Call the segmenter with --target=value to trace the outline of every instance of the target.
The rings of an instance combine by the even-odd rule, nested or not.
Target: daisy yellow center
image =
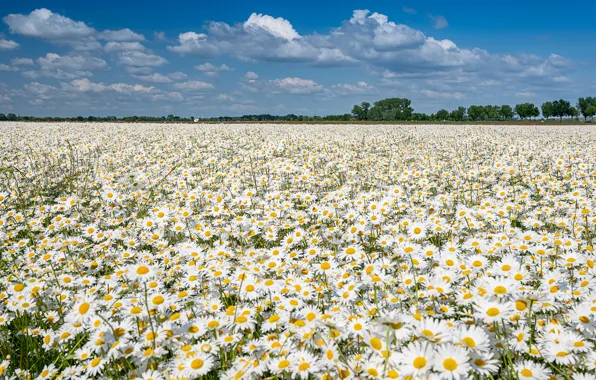
[[[462,341],[463,343],[470,348],[474,348],[476,347],[476,343],[474,339],[471,337],[466,337],[462,339]]]
[[[149,268],[145,266],[139,266],[141,267],[137,268],[136,273],[139,275],[144,275],[148,273],[149,272]]]
[[[458,363],[452,358],[448,358],[443,361],[443,367],[448,371],[453,371],[457,369],[458,367]]]
[[[85,315],[88,311],[90,307],[90,304],[86,302],[80,305],[78,310],[81,315]]]
[[[526,368],[525,368],[520,371],[520,372],[522,376],[527,377],[531,377],[533,376],[533,372],[530,370]]]
[[[200,359],[194,359],[191,363],[191,368],[195,370],[197,370],[202,368],[204,364],[204,361]]]
[[[99,358],[94,358],[91,362],[91,366],[93,367],[97,367],[100,363],[101,359]]]
[[[290,365],[290,361],[286,360],[283,360],[279,362],[278,367],[279,369],[283,369],[288,367]]]
[[[419,356],[414,359],[413,364],[414,368],[419,369],[420,369],[426,366],[427,362],[426,358],[424,357]]]
[[[374,349],[379,350],[382,348],[382,343],[380,339],[378,338],[373,338],[370,340],[370,344]]]
[[[500,294],[504,294],[508,291],[507,290],[504,286],[498,286],[496,287],[495,287],[494,291],[496,292],[494,293]]]
[[[299,371],[305,371],[309,369],[310,368],[310,364],[308,363],[301,363],[298,368]]]
[[[499,309],[495,307],[492,307],[488,309],[486,313],[487,313],[488,316],[494,317],[499,315],[500,314],[500,310]]]

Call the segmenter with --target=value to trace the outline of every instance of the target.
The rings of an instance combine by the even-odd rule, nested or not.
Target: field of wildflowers
[[[596,218],[596,131],[592,127],[263,125],[52,124],[3,123],[0,130],[0,378],[219,379],[596,379],[596,289],[594,245]]]

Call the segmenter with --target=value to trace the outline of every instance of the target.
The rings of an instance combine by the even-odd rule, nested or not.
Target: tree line
[[[433,114],[415,113],[409,99],[401,98],[384,99],[376,102],[372,105],[366,101],[353,106],[351,113],[356,120],[385,121],[467,121],[501,121],[512,120],[516,116],[521,120],[538,118],[542,112],[543,119],[558,118],[562,121],[563,117],[577,118],[581,115],[587,121],[591,121],[596,112],[596,97],[587,97],[578,99],[576,107],[571,106],[569,101],[563,99],[542,103],[540,110],[535,104],[529,103],[517,104],[513,107],[509,105],[472,105],[466,108],[461,106],[451,111],[442,109]]]
[[[578,119],[580,115],[587,121],[591,122],[596,113],[596,97],[583,97],[578,99],[576,106],[572,106],[570,102],[563,99],[545,102],[539,108],[533,103],[521,103],[514,106],[508,105],[473,105],[467,107],[460,106],[450,111],[442,109],[433,114],[419,113],[414,112],[410,99],[402,98],[388,98],[377,101],[372,104],[365,102],[353,106],[351,112],[337,115],[313,116],[289,114],[285,115],[260,114],[237,116],[225,116],[201,118],[176,116],[172,114],[165,116],[127,116],[119,118],[115,116],[42,117],[28,116],[20,116],[13,113],[6,114],[0,113],[0,121],[46,121],[111,122],[191,122],[195,121],[216,122],[273,122],[278,121],[301,122],[326,121],[449,121],[457,122],[466,121],[507,121],[516,118],[523,120],[539,118],[541,112],[544,119],[558,118],[561,122],[564,118],[573,118]]]

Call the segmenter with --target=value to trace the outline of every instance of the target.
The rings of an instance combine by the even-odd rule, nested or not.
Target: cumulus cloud
[[[147,82],[156,83],[171,83],[172,79],[167,76],[157,73],[152,73],[154,74],[146,75],[133,75],[133,77],[139,80]]]
[[[106,61],[100,58],[84,55],[66,55],[62,56],[55,53],[48,53],[43,57],[39,57],[36,61],[42,70],[51,70],[60,69],[68,71],[83,70],[104,70],[109,68]]]
[[[127,28],[123,29],[117,30],[105,30],[98,34],[98,38],[103,40],[120,42],[129,41],[136,41],[138,42],[146,40],[144,36],[140,34],[138,34]]]
[[[0,64],[0,71],[18,71],[18,68],[16,67],[11,66],[4,64]]]
[[[115,52],[126,51],[144,51],[145,47],[141,43],[137,42],[112,42],[105,43],[104,50],[109,53]]]
[[[146,67],[154,67],[163,65],[169,62],[166,59],[160,56],[150,53],[139,51],[126,51],[118,54],[118,61],[122,64],[127,66]]]
[[[10,40],[5,39],[0,36],[0,50],[10,50],[18,48],[20,46],[17,42]]]
[[[253,81],[258,79],[259,77],[259,75],[257,73],[250,71],[244,75],[244,79],[248,81]]]
[[[299,95],[318,93],[323,91],[323,86],[319,85],[315,81],[308,79],[304,79],[296,77],[285,77],[287,78],[271,80],[270,83],[277,89],[283,92],[291,94],[301,94]]]
[[[168,77],[174,80],[183,80],[188,78],[188,75],[182,72],[174,72],[167,74]]]
[[[219,66],[214,65],[211,63],[206,63],[204,64],[197,65],[196,64],[195,69],[203,72],[212,72],[227,71],[231,71],[231,68],[224,64],[223,64]]]
[[[243,25],[244,29],[247,30],[254,28],[259,28],[265,30],[275,36],[289,41],[300,38],[300,36],[294,29],[291,23],[283,18],[280,17],[276,18],[267,15],[252,13],[248,20]]]
[[[15,14],[9,14],[3,18],[4,22],[8,25],[11,33],[18,34],[30,37],[35,37],[45,39],[64,39],[88,37],[95,33],[95,29],[87,26],[84,22],[76,21],[53,12],[46,8],[42,8],[32,11],[29,15]]]
[[[199,33],[192,31],[179,34],[177,45],[167,46],[170,51],[183,54],[193,54],[204,57],[212,57],[223,54],[228,54],[247,61],[280,61],[303,62],[317,66],[334,66],[367,63],[404,70],[422,70],[428,68],[472,65],[487,53],[480,50],[459,49],[451,40],[437,40],[409,26],[390,21],[386,15],[366,10],[355,10],[351,18],[326,34],[299,35],[288,20],[260,14],[252,14],[247,21],[242,24],[231,25],[221,22],[210,22],[206,27],[206,33]]]
[[[14,65],[26,66],[29,65],[34,65],[34,63],[32,59],[28,58],[15,58],[11,60],[11,64]]]
[[[214,87],[211,83],[195,80],[194,81],[190,81],[179,83],[173,84],[173,87],[177,89],[192,92],[204,92],[209,91],[214,89]]]

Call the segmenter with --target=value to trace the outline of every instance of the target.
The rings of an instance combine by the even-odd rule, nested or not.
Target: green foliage
[[[583,113],[583,114],[586,118],[589,117],[590,117],[592,121],[594,115],[596,115],[596,105],[590,105]]]
[[[564,116],[570,116],[570,111],[571,107],[570,102],[562,99],[559,100],[554,100],[556,101],[552,102],[553,112],[553,116],[558,117],[559,117],[561,121]]]
[[[514,117],[514,113],[513,108],[509,105],[502,105],[500,109],[500,114],[502,119],[505,120],[510,120]]]
[[[444,109],[442,109],[436,113],[435,118],[437,120],[441,120],[443,121],[448,120],[450,115],[448,111]]]
[[[543,117],[547,119],[554,116],[553,102],[546,102],[544,103],[543,103],[541,107],[542,111]]]
[[[377,101],[372,105],[367,101],[353,106],[350,113],[320,116],[297,115],[293,114],[281,115],[262,114],[235,116],[224,116],[203,118],[183,117],[172,114],[165,116],[127,116],[119,118],[115,116],[42,117],[26,116],[18,116],[13,113],[5,114],[0,113],[0,121],[44,121],[113,122],[117,121],[132,122],[192,122],[196,120],[204,122],[285,122],[350,121],[381,121],[385,122],[398,121],[450,121],[454,122],[473,121],[505,121],[512,120],[516,114],[522,120],[540,117],[540,109],[532,103],[517,104],[514,108],[509,105],[472,105],[468,107],[460,106],[450,112],[445,109],[441,109],[434,114],[414,113],[410,100],[405,98],[388,98]],[[542,114],[545,119],[557,117],[561,120],[565,117],[578,117],[581,113],[587,121],[596,114],[591,112],[596,108],[596,97],[585,97],[578,100],[577,107],[572,107],[570,102],[562,99],[543,103],[541,107]]]
[[[515,107],[515,112],[522,120],[528,118],[537,117],[541,114],[539,110],[534,104],[530,103],[524,103],[522,104],[517,104]]]
[[[396,120],[407,120],[412,116],[413,110],[410,100],[405,98],[388,98],[375,102],[373,106],[368,112],[370,120],[391,121]]]
[[[583,97],[578,99],[577,108],[579,112],[580,113],[587,119],[588,117],[592,117],[593,115],[594,114],[590,115],[588,111],[590,107],[596,107],[596,97],[589,97],[583,98]]]
[[[467,112],[470,119],[474,121],[482,120],[485,114],[483,106],[473,105],[469,107]]]

